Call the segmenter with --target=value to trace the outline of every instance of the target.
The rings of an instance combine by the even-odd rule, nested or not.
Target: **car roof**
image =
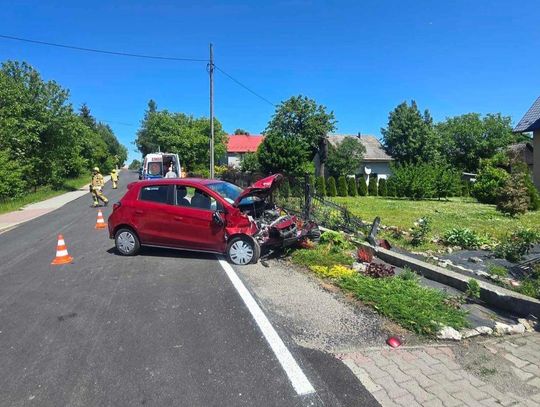
[[[154,179],[144,180],[135,182],[141,186],[160,185],[176,184],[190,186],[196,186],[201,185],[205,186],[210,184],[226,182],[218,179],[189,178],[158,178]]]

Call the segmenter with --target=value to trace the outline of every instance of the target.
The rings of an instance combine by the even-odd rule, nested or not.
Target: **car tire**
[[[228,242],[226,254],[227,254],[228,261],[236,265],[245,265],[257,262],[260,256],[261,251],[260,246],[256,240],[248,236],[236,236]]]
[[[117,250],[121,255],[128,256],[134,256],[139,252],[140,248],[140,242],[138,237],[136,233],[132,229],[126,228],[120,228],[115,234],[115,245]]]

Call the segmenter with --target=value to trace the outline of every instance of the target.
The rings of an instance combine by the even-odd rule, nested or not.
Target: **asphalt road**
[[[170,250],[146,249],[137,257],[123,257],[116,254],[107,231],[94,229],[97,212],[92,207],[89,193],[57,210],[0,235],[0,406],[319,406],[369,406],[378,404],[343,364],[330,355],[296,346],[278,326],[274,327],[317,392],[299,397],[251,315],[215,257]],[[70,255],[74,257],[73,265],[51,266],[58,234],[63,234]],[[113,191],[108,183],[104,191],[112,203],[121,198],[128,180],[136,180],[136,174],[122,172],[119,190]],[[112,209],[103,207],[106,219]]]

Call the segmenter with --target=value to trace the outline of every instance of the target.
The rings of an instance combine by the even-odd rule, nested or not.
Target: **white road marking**
[[[315,390],[286,346],[275,330],[266,316],[240,279],[230,264],[225,259],[218,259],[221,265],[247,307],[262,332],[268,343],[281,365],[298,395],[314,394]]]

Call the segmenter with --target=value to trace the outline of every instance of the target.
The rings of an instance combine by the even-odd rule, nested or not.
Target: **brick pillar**
[[[540,192],[540,129],[534,131],[533,136],[533,179],[536,187]]]

